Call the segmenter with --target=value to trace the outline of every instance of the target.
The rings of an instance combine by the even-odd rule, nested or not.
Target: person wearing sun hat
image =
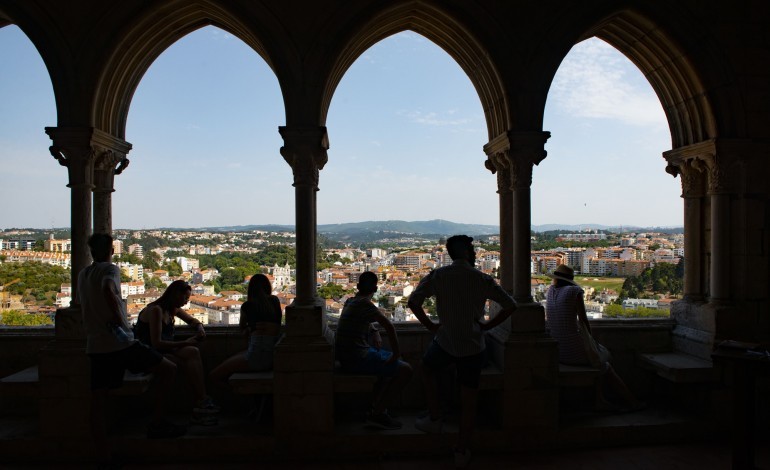
[[[644,408],[644,403],[639,401],[628,388],[609,363],[610,358],[609,351],[593,339],[585,308],[582,289],[574,280],[574,269],[562,263],[549,276],[554,280],[546,295],[546,321],[552,337],[558,341],[559,362],[570,365],[588,365],[602,370],[600,384],[596,388],[595,405],[598,410],[636,410]],[[602,391],[605,383],[625,402],[624,406],[615,405],[607,400]]]

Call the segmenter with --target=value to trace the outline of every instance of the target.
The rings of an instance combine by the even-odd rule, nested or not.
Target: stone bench
[[[489,364],[482,369],[479,384],[479,390],[502,390],[504,387],[504,375],[502,370],[496,365],[490,362]]]
[[[33,397],[38,396],[40,379],[38,366],[35,365],[0,379],[0,395],[5,396],[24,397],[22,396]],[[109,390],[110,395],[123,396],[139,395],[147,391],[152,380],[152,374],[148,374],[142,373],[136,374],[126,371],[123,384],[120,388]]]
[[[704,383],[717,382],[721,380],[721,369],[717,367],[710,361],[694,356],[679,352],[668,352],[664,353],[642,353],[637,355],[637,362],[640,367],[653,371],[658,376],[674,383]]]
[[[602,370],[585,365],[571,365],[559,363],[559,385],[566,387],[583,387],[594,386],[602,373]]]
[[[234,393],[239,394],[273,394],[273,371],[266,371],[264,372],[243,372],[234,374],[229,378],[229,383]],[[343,372],[335,371],[333,375],[333,385],[335,393],[356,393],[371,392],[379,377],[372,375],[348,374]]]
[[[245,372],[235,373],[231,375],[228,381],[234,393],[239,394],[272,394],[274,388],[273,383],[274,371],[264,371],[262,372]]]
[[[0,379],[0,396],[12,397],[38,396],[39,382],[39,377],[38,366],[34,365]]]

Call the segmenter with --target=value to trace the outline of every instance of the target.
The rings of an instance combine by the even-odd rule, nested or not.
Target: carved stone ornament
[[[328,140],[325,128],[317,128],[301,129],[282,127],[278,129],[284,139],[285,145],[280,149],[280,153],[293,170],[295,187],[308,186],[318,189],[319,172],[328,161]]]
[[[527,188],[530,188],[532,183],[533,167],[533,162],[517,159],[511,159],[510,182],[512,190]]]
[[[699,159],[690,159],[681,162],[678,166],[669,164],[665,171],[670,172],[669,167],[675,168],[676,172],[675,176],[679,175],[681,180],[683,198],[696,198],[704,196],[703,186],[705,174],[705,163]]]

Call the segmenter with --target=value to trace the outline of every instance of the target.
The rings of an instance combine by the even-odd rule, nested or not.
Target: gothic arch
[[[281,67],[276,65],[276,60],[281,61],[279,54],[269,54],[266,40],[254,33],[255,24],[246,24],[242,19],[247,18],[254,22],[259,15],[246,15],[225,10],[222,6],[206,0],[191,1],[179,0],[170,4],[163,5],[163,11],[147,11],[131,29],[121,36],[121,41],[114,49],[100,78],[95,95],[93,113],[95,126],[117,137],[125,138],[125,128],[131,99],[142,78],[156,58],[175,42],[189,33],[205,26],[215,26],[233,35],[247,44],[262,57],[278,76],[279,84],[283,84],[278,71]],[[166,21],[156,21],[159,14],[166,15]],[[260,24],[260,31],[271,29]]]
[[[406,30],[410,30],[422,35],[443,49],[454,59],[467,75],[478,93],[486,118],[488,133],[490,139],[504,133],[509,127],[509,115],[508,104],[501,78],[488,53],[479,40],[471,33],[467,27],[447,12],[422,2],[407,2],[376,13],[367,21],[361,21],[360,17],[356,20],[357,29],[344,39],[337,49],[338,53],[333,59],[321,95],[320,123],[325,123],[330,104],[335,90],[345,73],[355,60],[373,45],[387,37]]]
[[[659,97],[668,121],[672,139],[672,147],[676,148],[692,144],[716,137],[717,131],[715,118],[705,87],[692,63],[673,40],[650,21],[640,15],[628,12],[623,12],[606,21],[593,31],[594,35],[614,46],[640,68]]]

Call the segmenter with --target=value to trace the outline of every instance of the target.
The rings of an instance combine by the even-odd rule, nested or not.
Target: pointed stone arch
[[[716,118],[711,101],[702,77],[692,59],[685,51],[690,49],[683,47],[659,25],[642,13],[626,10],[607,16],[588,31],[584,37],[596,36],[616,48],[637,66],[645,76],[659,98],[668,122],[673,148],[683,147],[716,137],[718,133]]]
[[[488,53],[482,44],[460,20],[435,5],[430,5],[423,2],[407,2],[376,13],[368,21],[356,23],[358,27],[338,49],[339,53],[334,59],[322,91],[320,114],[320,122],[325,123],[331,101],[336,88],[351,65],[367,50],[378,42],[394,34],[408,30],[413,31],[425,37],[448,53],[458,64],[467,75],[475,88],[480,99],[485,115],[488,133],[490,139],[506,131],[509,127],[509,118],[508,103],[501,78]]]
[[[226,10],[223,5],[203,0],[194,1],[178,0],[160,8],[145,12],[141,19],[133,25],[131,29],[121,36],[121,40],[112,51],[98,84],[93,105],[94,122],[96,127],[121,138],[125,138],[125,128],[131,99],[145,73],[156,59],[174,43],[191,32],[206,26],[215,26],[231,34],[248,45],[264,59],[274,72],[280,77],[274,54],[270,54],[264,37],[259,37],[254,31],[256,26],[244,23],[244,17],[253,22],[260,18],[266,20],[266,16],[239,14]],[[157,21],[157,15],[165,15],[165,21]]]

